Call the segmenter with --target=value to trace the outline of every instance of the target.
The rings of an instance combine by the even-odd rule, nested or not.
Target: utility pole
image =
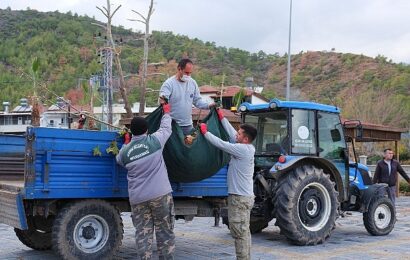
[[[292,8],[292,0],[290,0],[290,4],[289,19],[289,30],[288,49],[288,53],[287,72],[287,76],[286,95],[286,100],[289,101],[290,99],[290,91],[291,73],[291,51],[290,53],[291,47],[291,26]]]
[[[124,101],[124,107],[127,113],[127,117],[132,118],[132,111],[128,101],[128,98],[126,94],[126,85],[119,56],[120,52],[116,48],[113,38],[111,28],[111,24],[112,18],[121,6],[120,4],[111,14],[111,5],[109,0],[107,0],[107,7],[103,7],[101,8],[97,6],[96,8],[100,10],[103,14],[103,15],[107,17],[107,24],[106,26],[98,24],[92,23],[103,28],[106,30],[106,49],[111,51],[108,51],[106,53],[111,62],[110,61],[111,71],[111,82],[110,80],[111,88],[111,95],[107,94],[107,98],[111,99],[111,104],[110,108],[112,114],[112,60],[115,59],[115,63],[119,74],[120,82],[120,88],[119,88],[121,96]],[[104,78],[106,75],[106,71],[104,71]],[[112,115],[111,117],[111,123],[112,121]],[[104,68],[105,70],[105,65]]]

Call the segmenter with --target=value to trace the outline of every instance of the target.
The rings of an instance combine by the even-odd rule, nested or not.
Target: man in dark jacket
[[[398,176],[397,172],[399,172],[406,181],[410,184],[410,179],[397,160],[393,159],[394,152],[388,148],[384,150],[384,159],[379,161],[377,164],[375,172],[373,179],[373,183],[384,183],[388,184],[388,195],[391,200],[395,205],[395,198],[397,186],[396,185]]]

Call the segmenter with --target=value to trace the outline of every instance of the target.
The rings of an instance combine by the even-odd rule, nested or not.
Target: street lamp
[[[287,72],[287,77],[286,96],[286,100],[289,101],[290,99],[290,90],[291,72],[291,56],[290,52],[291,44],[291,26],[292,8],[292,0],[290,0],[290,4],[289,19],[289,30],[288,49],[288,53]]]

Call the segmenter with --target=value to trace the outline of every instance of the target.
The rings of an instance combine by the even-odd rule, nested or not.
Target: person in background
[[[229,136],[230,142],[226,142],[215,136],[211,133],[207,131],[207,125],[203,123],[200,126],[200,131],[209,142],[213,145],[227,153],[231,156],[229,164],[227,176],[228,180],[228,214],[229,226],[231,234],[235,240],[235,246],[237,259],[250,259],[251,235],[249,227],[250,221],[250,213],[254,203],[253,180],[255,147],[251,144],[257,135],[257,131],[253,126],[246,124],[242,124],[237,132],[224,116],[221,109],[217,109],[218,117]]]
[[[410,184],[410,179],[398,161],[393,159],[394,154],[390,147],[384,150],[383,160],[380,160],[377,164],[375,172],[373,179],[373,183],[384,183],[388,184],[388,196],[395,205],[396,192],[397,190],[396,182],[397,183],[398,176],[397,172],[399,172],[406,181]]]
[[[136,229],[135,236],[137,248],[138,259],[151,259],[153,255],[152,248],[154,230],[156,235],[157,247],[159,259],[173,259],[175,250],[175,236],[173,231],[174,225],[174,206],[173,199],[171,194],[172,190],[168,177],[167,169],[163,157],[163,150],[166,143],[172,132],[171,124],[172,120],[170,114],[170,105],[165,103],[162,107],[164,112],[159,129],[153,134],[147,134],[148,128],[147,121],[142,117],[134,117],[131,122],[131,131],[133,136],[128,144],[124,144],[116,158],[117,162],[128,170],[127,176],[129,199],[132,211],[132,218],[135,229]],[[125,142],[127,142],[127,136],[125,136]]]
[[[184,135],[189,135],[193,131],[192,112],[192,105],[200,109],[208,109],[216,104],[212,102],[210,103],[203,100],[201,97],[197,83],[191,76],[193,69],[193,62],[189,59],[183,59],[178,63],[176,75],[169,78],[161,85],[159,96],[161,105],[167,102],[171,103],[171,116],[182,129]]]

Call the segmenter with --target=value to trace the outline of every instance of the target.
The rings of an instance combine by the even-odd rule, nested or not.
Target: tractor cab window
[[[342,126],[338,114],[333,114],[329,113],[319,112],[318,115],[318,120],[319,152],[319,156],[331,160],[340,160],[344,159],[344,153],[346,146]]]
[[[292,154],[316,154],[316,148],[315,125],[315,115],[313,111],[296,109],[292,109],[292,130],[291,134],[292,138]]]
[[[286,140],[288,140],[288,111],[276,111],[272,112],[250,114],[247,114],[245,118],[245,123],[250,124],[256,127],[258,131],[258,135],[254,142],[256,150],[256,155],[276,155],[287,154],[289,150],[289,145]]]

